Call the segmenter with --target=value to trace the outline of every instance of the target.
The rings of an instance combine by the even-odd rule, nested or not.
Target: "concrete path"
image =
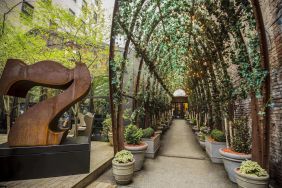
[[[143,170],[139,172],[135,173],[133,181],[129,186],[120,186],[118,187],[137,188],[234,188],[238,186],[230,182],[225,171],[223,165],[211,163],[206,154],[200,147],[195,138],[192,132],[191,127],[186,124],[184,120],[174,120],[173,124],[169,130],[167,131],[162,139],[162,145],[158,156],[154,159],[146,159]],[[102,182],[115,184],[111,170],[109,170],[100,177],[96,182]]]
[[[207,157],[197,142],[190,126],[187,125],[185,120],[174,120],[173,123],[172,127],[167,131],[163,137],[162,142],[162,146],[160,149],[159,154],[160,156],[175,157],[189,158],[204,159]]]

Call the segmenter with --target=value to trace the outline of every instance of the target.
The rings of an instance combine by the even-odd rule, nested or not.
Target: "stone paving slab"
[[[222,164],[213,164],[207,157],[207,156],[196,141],[190,127],[182,120],[175,120],[172,126],[164,136],[162,142],[161,150],[158,156],[154,159],[146,159],[143,170],[135,173],[133,182],[127,186],[117,186],[121,188],[235,188],[238,186],[229,180]],[[110,169],[97,179],[98,182],[103,182],[113,184],[115,184],[111,169]]]

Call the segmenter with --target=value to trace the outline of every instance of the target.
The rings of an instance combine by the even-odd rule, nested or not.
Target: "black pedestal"
[[[8,144],[0,144],[0,181],[31,179],[50,177],[70,175],[85,173],[88,173],[90,168],[90,144],[87,137],[78,138],[74,139],[67,139],[64,144],[59,145],[49,146],[27,147],[15,147],[11,148],[6,145]]]

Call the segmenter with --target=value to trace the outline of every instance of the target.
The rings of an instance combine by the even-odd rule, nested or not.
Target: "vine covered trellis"
[[[170,109],[171,93],[179,88],[185,89],[189,99],[189,112],[196,115],[200,124],[205,122],[211,128],[224,129],[224,118],[232,121],[234,117],[234,104],[237,99],[250,98],[252,111],[251,116],[253,147],[253,159],[267,168],[269,135],[269,114],[268,110],[269,98],[269,81],[267,45],[260,7],[258,1],[238,0],[187,0],[125,0],[121,1],[116,0],[114,8],[109,61],[111,108],[113,124],[115,151],[121,150],[123,146],[123,122],[124,100],[127,95],[124,85],[124,77],[129,59],[128,54],[130,47],[134,48],[140,60],[137,74],[134,78],[133,107],[134,121],[140,126],[140,119],[144,117],[145,125],[154,124],[163,119]],[[122,58],[115,55],[115,40],[116,36],[126,36]],[[151,120],[146,123],[147,119]]]

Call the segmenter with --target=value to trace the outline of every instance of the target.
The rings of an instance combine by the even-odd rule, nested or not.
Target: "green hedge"
[[[211,135],[211,139],[212,137],[215,141],[220,142],[225,142],[226,141],[225,134],[221,131],[217,129],[213,129],[215,130],[212,130]]]

